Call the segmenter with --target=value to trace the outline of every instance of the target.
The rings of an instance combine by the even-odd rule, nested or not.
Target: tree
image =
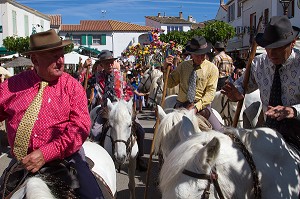
[[[227,43],[229,39],[234,37],[235,34],[234,27],[233,27],[227,23],[222,21],[211,21],[206,24],[204,28],[200,28],[191,30],[187,32],[172,31],[167,33],[168,34],[161,34],[160,37],[161,41],[168,43],[169,41],[173,41],[181,45],[186,45],[187,41],[189,41],[192,37],[197,36],[203,36],[214,45],[216,41],[222,41],[226,43]]]
[[[203,36],[209,41],[213,44],[214,44],[218,41],[225,42],[227,45],[228,40],[234,37],[235,36],[235,32],[234,27],[227,23],[222,21],[213,21],[208,23],[207,23],[203,29]]]
[[[3,45],[8,51],[12,51],[16,52],[20,54],[29,50],[29,44],[30,42],[29,37],[18,37],[10,36],[3,39]],[[74,44],[72,43],[64,47],[64,52],[65,54],[71,52],[72,52],[73,48],[74,48]]]
[[[3,39],[3,45],[8,51],[12,51],[16,52],[21,53],[28,51],[29,47],[29,37],[16,37],[10,36]]]

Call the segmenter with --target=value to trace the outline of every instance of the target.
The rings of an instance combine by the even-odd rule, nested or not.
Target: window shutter
[[[87,41],[86,43],[86,35],[81,35],[81,45],[86,45]]]
[[[93,39],[92,35],[88,35],[88,45],[92,45],[93,41]]]
[[[101,37],[101,45],[106,45],[106,34],[102,34]]]

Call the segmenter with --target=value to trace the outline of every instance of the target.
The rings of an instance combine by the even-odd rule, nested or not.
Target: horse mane
[[[183,115],[186,115],[190,112],[186,109],[176,109],[172,112],[167,114],[162,120],[159,126],[157,135],[156,136],[154,142],[154,153],[157,154],[160,152],[161,146],[163,146],[164,150],[168,149],[171,150],[180,142],[179,130],[181,125]],[[194,115],[192,120],[193,120],[194,125],[198,125],[196,115]],[[164,154],[169,154],[171,151],[163,151]]]

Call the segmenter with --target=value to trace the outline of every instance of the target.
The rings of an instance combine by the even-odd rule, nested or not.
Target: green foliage
[[[73,48],[74,48],[74,44],[72,43],[64,47],[64,53],[66,54],[72,52]]]
[[[29,37],[15,37],[11,36],[9,37],[5,37],[7,38],[3,39],[3,45],[8,51],[12,51],[20,53],[22,53],[26,51],[28,51],[29,47]]]
[[[197,36],[203,36],[214,45],[216,41],[222,41],[226,43],[229,39],[234,37],[235,34],[234,27],[233,27],[227,23],[222,21],[213,21],[208,23],[207,23],[204,28],[191,30],[187,32],[172,31],[166,34],[161,34],[160,36],[160,40],[166,43],[170,41],[173,41],[177,43],[175,44],[185,45],[192,37]]]
[[[229,39],[234,37],[235,33],[234,27],[233,27],[227,23],[222,21],[212,21],[205,25],[205,26],[203,29],[204,37],[213,44],[214,44],[218,41],[222,41],[226,43],[227,43]]]

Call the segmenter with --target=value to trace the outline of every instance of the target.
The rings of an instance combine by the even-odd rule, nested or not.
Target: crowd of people
[[[80,70],[85,72],[76,79],[64,72],[64,61],[63,47],[67,45],[72,41],[61,41],[53,29],[35,34],[30,37],[30,51],[24,54],[30,55],[34,66],[34,70],[25,71],[8,79],[0,84],[0,122],[6,120],[8,140],[11,147],[12,161],[1,179],[2,191],[5,174],[10,173],[13,165],[18,164],[28,171],[34,173],[49,163],[58,160],[66,160],[76,169],[78,184],[74,188],[82,198],[103,198],[101,191],[87,165],[83,157],[82,143],[89,137],[100,143],[107,130],[103,126],[107,119],[103,116],[108,98],[112,102],[122,99],[135,101],[134,110],[142,113],[148,93],[143,93],[137,89],[146,67],[117,59],[110,50],[103,50],[93,66],[91,59],[87,59]],[[266,49],[267,54],[256,56],[252,64],[247,92],[251,92],[256,89],[260,90],[264,113],[266,118],[265,126],[278,130],[283,136],[287,142],[299,149],[300,143],[299,129],[300,109],[300,91],[299,87],[300,65],[300,53],[293,48],[298,37],[300,29],[291,25],[290,20],[285,16],[276,16],[271,18],[263,33],[258,34],[255,39],[258,44]],[[243,85],[245,63],[240,59],[234,59],[225,52],[225,44],[221,41],[213,45],[200,35],[192,38],[182,51],[178,51],[175,55],[167,55],[160,70],[164,71],[170,65],[172,65],[167,84],[169,88],[179,85],[179,91],[175,108],[193,109],[195,113],[207,119],[215,130],[222,131],[223,127],[213,113],[210,106],[217,90],[228,96],[232,101],[238,101],[243,99],[244,90]],[[136,116],[134,122],[141,128],[136,128],[137,141],[139,149],[137,168],[141,171],[146,171],[147,165],[143,160],[143,145],[145,132]],[[89,111],[98,105],[102,105],[95,121],[90,122]],[[88,78],[88,93],[83,86],[84,78]],[[207,54],[211,53],[214,48],[214,55],[211,60]],[[92,68],[92,73],[88,74],[88,67]]]

